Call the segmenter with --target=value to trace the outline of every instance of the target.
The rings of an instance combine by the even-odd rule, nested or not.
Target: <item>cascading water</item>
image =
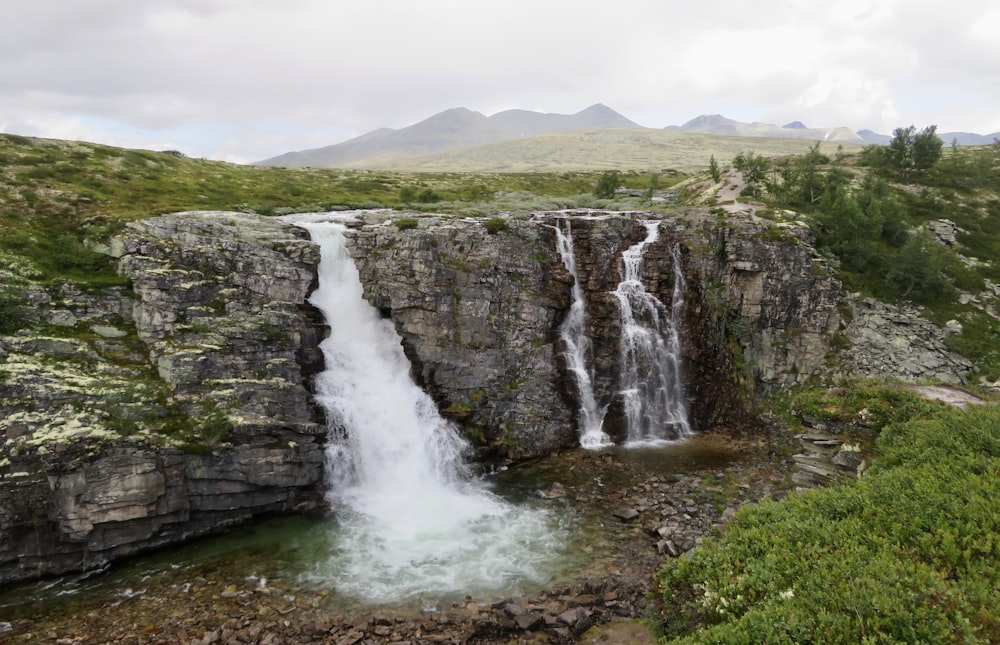
[[[593,389],[592,364],[590,358],[591,340],[586,334],[585,323],[586,303],[579,277],[577,273],[571,226],[569,220],[559,220],[555,227],[558,252],[565,266],[574,279],[571,305],[566,317],[559,328],[560,337],[566,347],[565,352],[567,368],[574,378],[576,384],[579,403],[577,418],[581,446],[585,448],[602,448],[613,444],[602,428],[605,409],[598,406]]]
[[[640,277],[645,248],[659,238],[659,226],[657,221],[644,221],[647,237],[623,251],[623,276],[615,292],[620,304],[621,324],[620,390],[627,424],[627,444],[642,445],[684,438],[691,434],[681,381],[680,346],[678,323],[683,304],[684,282],[678,246],[672,246],[674,282],[671,304],[669,308],[646,290]]]
[[[466,446],[454,427],[439,415],[432,400],[412,382],[401,342],[390,320],[385,320],[364,300],[357,270],[346,250],[343,223],[298,221],[320,245],[319,287],[309,299],[324,314],[332,332],[321,344],[327,368],[316,380],[316,398],[326,412],[331,435],[327,451],[328,497],[337,510],[339,531],[331,540],[333,554],[313,574],[319,581],[332,584],[341,592],[371,602],[392,602],[413,596],[425,597],[509,588],[519,581],[544,581],[548,562],[565,538],[549,513],[512,505],[488,491],[483,483],[470,479],[461,458]]]

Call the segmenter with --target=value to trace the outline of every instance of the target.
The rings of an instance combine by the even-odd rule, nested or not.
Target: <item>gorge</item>
[[[5,459],[0,498],[6,540],[0,547],[0,581],[105,567],[117,558],[212,532],[263,514],[323,508],[324,415],[311,396],[324,362],[319,343],[328,330],[307,296],[315,290],[320,251],[304,230],[284,221],[244,214],[206,212],[169,215],[134,222],[107,246],[133,287],[94,294],[68,294],[40,305],[50,320],[72,319],[75,338],[4,337],[5,368],[17,376],[3,382]],[[344,235],[366,299],[398,334],[414,381],[474,448],[474,461],[498,463],[522,460],[577,445],[580,394],[560,331],[579,286],[594,401],[605,409],[602,432],[616,442],[628,441],[630,411],[620,370],[622,339],[627,327],[618,291],[624,277],[669,306],[683,334],[675,337],[685,368],[682,385],[676,373],[663,375],[666,387],[683,386],[683,400],[676,403],[696,430],[717,427],[752,429],[754,395],[797,383],[820,369],[838,325],[839,284],[809,244],[807,228],[694,210],[656,221],[641,213],[552,212],[506,221],[503,230],[491,233],[482,222],[440,215],[411,218],[414,226],[398,226],[406,218],[388,211],[358,212]],[[557,248],[557,221],[571,225],[577,278],[568,270]],[[623,269],[629,249],[642,249],[642,262]]]

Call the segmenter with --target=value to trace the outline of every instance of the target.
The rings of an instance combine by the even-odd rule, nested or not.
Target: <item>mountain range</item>
[[[655,146],[669,145],[657,132],[745,139],[815,141],[846,145],[887,144],[892,137],[867,130],[854,131],[845,127],[811,128],[797,120],[782,126],[757,122],[744,123],[718,115],[701,115],[680,126],[669,126],[660,130],[641,126],[603,104],[598,103],[572,115],[544,113],[517,109],[503,111],[490,116],[464,108],[453,108],[401,129],[381,128],[340,143],[312,149],[290,152],[257,162],[253,165],[270,166],[333,168],[404,168],[411,169],[448,167],[455,163],[472,163],[479,170],[504,170],[537,168],[537,164],[519,165],[514,161],[521,150],[530,148],[534,157],[545,156],[538,146],[554,148],[582,145],[580,132],[619,131],[622,137],[638,141],[637,145],[650,145],[638,140],[651,140]],[[956,141],[961,145],[986,145],[1000,137],[1000,132],[987,135],[961,132],[938,133],[946,145]],[[503,160],[486,163],[482,159],[499,157]],[[614,159],[606,159],[605,166],[614,166]],[[774,150],[783,151],[786,147],[771,145]],[[730,149],[732,145],[723,145],[720,149]]]
[[[481,113],[464,108],[454,108],[441,112],[415,124],[398,130],[381,128],[344,142],[319,148],[287,153],[259,162],[255,165],[275,166],[352,167],[378,167],[380,161],[395,160],[400,158],[421,157],[449,151],[560,132],[614,128],[638,128],[642,127],[603,104],[595,104],[573,115],[552,114],[516,109],[503,111],[488,117]]]

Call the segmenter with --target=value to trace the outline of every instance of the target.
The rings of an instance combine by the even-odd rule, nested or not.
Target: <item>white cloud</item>
[[[501,2],[374,0],[164,0],[153,4],[126,0],[4,0],[0,5],[0,24],[11,25],[0,42],[0,123],[8,131],[148,147],[167,142],[191,155],[250,161],[292,150],[325,145],[383,126],[402,127],[450,107],[463,106],[489,114],[511,107],[569,113],[601,101],[643,125],[658,127],[683,122],[702,113],[720,113],[743,120],[802,120],[810,125],[890,130],[897,125],[937,123],[942,130],[997,131],[1000,123],[995,107],[1000,100],[1000,11],[988,0],[953,0],[945,5],[927,0],[847,0],[826,3],[768,0],[753,3],[737,0],[620,0],[612,4],[580,0],[508,0]]]

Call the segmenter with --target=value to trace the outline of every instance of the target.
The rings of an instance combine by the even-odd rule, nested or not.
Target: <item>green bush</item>
[[[617,189],[623,185],[622,179],[618,171],[607,171],[600,176],[592,193],[597,197],[603,199],[611,199],[615,196]]]
[[[694,643],[1000,643],[1000,618],[995,611],[995,600],[1000,592],[1000,416],[1000,406],[982,406],[963,411],[948,411],[935,418],[889,426],[878,442],[882,455],[868,474],[857,482],[795,495],[782,502],[767,502],[741,510],[718,538],[708,540],[687,557],[669,561],[659,574],[661,642]]]
[[[393,222],[397,229],[401,231],[415,229],[418,224],[418,219],[411,217],[404,217],[397,219]]]
[[[411,203],[416,201],[417,193],[416,189],[411,186],[403,186],[399,191],[399,198],[402,203]]]
[[[29,324],[30,320],[28,306],[23,294],[13,289],[0,288],[0,334],[10,334]]]
[[[507,229],[508,225],[506,218],[502,217],[493,217],[488,219],[485,224],[488,234],[492,235],[503,231]]]
[[[441,196],[434,190],[428,187],[423,189],[416,194],[416,202],[427,204],[441,202]]]

